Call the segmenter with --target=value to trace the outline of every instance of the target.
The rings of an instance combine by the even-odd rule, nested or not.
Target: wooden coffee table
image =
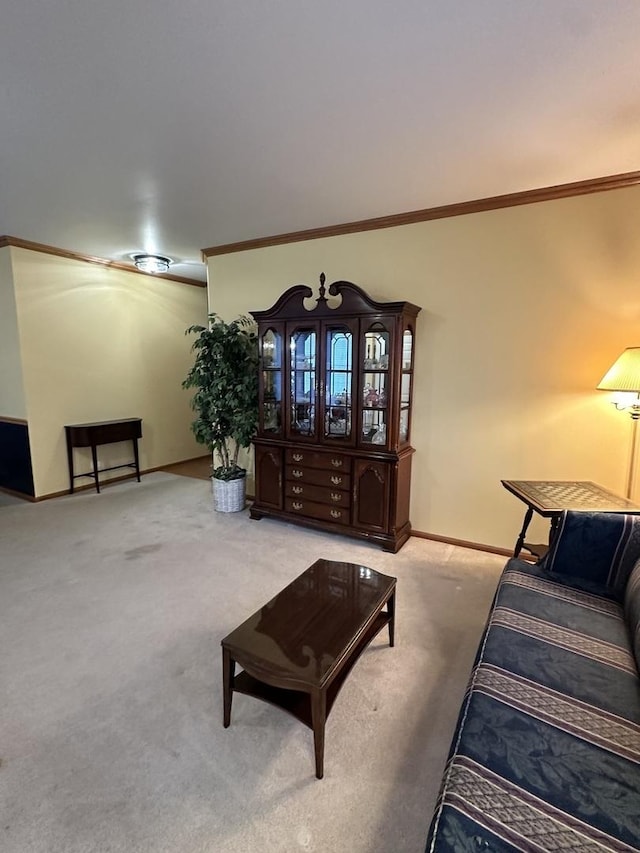
[[[340,689],[360,655],[384,626],[388,626],[390,647],[394,645],[395,599],[396,579],[360,565],[320,559],[242,624],[222,640],[224,707],[224,727],[229,727],[233,692],[243,693],[274,705],[288,712],[313,730],[317,779],[323,777],[324,735],[326,720]],[[242,667],[242,672],[235,674],[236,662]]]

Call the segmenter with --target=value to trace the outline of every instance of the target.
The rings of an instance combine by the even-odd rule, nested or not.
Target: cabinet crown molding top
[[[409,302],[404,301],[392,302],[380,302],[373,299],[359,286],[349,281],[338,280],[325,287],[325,274],[321,272],[319,292],[314,305],[304,304],[315,297],[313,289],[307,285],[302,284],[293,286],[283,293],[270,309],[249,312],[258,323],[277,317],[299,317],[309,313],[316,317],[332,317],[337,310],[356,316],[374,313],[404,313],[414,317],[420,312],[421,308]]]

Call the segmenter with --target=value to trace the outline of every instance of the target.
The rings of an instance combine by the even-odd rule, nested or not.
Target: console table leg
[[[139,461],[138,442],[137,438],[133,438],[132,440],[134,456],[135,469],[137,477],[137,481],[141,483],[140,474]]]
[[[314,737],[315,760],[316,768],[316,776],[319,780],[323,778],[324,746],[324,738],[326,718],[326,694],[324,690],[318,690],[311,693],[311,702],[312,722]]]
[[[67,433],[66,437],[68,465],[70,484],[70,494],[74,494],[74,472],[73,449],[68,432]]]
[[[96,489],[97,493],[100,493],[100,487],[98,469],[97,452],[97,448],[96,444],[92,444],[91,447],[93,465],[93,469],[95,481]]]

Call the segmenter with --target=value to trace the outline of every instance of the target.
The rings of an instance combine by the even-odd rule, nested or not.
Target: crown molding
[[[626,173],[506,194],[436,207],[328,226],[210,247],[202,250],[204,258],[290,243],[387,228],[499,209],[630,187],[640,184],[640,171]]]
[[[168,280],[203,288],[207,286],[205,282],[199,280],[167,273],[157,274],[146,273],[130,265],[124,263],[92,256],[63,249],[10,236],[0,236],[0,248],[8,246],[42,253],[73,260],[77,260],[109,268],[154,278]]]

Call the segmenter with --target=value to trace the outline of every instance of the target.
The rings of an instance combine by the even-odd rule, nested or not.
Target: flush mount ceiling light
[[[164,256],[152,254],[134,254],[132,259],[137,269],[143,272],[156,274],[168,272],[170,266],[172,262],[170,258]]]

